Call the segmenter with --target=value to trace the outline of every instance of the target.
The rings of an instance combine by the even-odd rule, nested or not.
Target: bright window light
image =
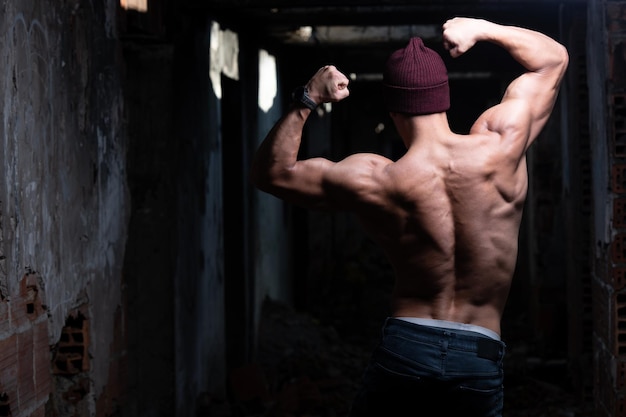
[[[258,104],[259,108],[265,112],[267,112],[272,108],[277,92],[277,79],[276,62],[275,57],[271,55],[265,50],[261,50],[259,54],[259,77]]]
[[[221,82],[221,75],[223,74],[228,77],[235,80],[239,80],[239,70],[238,66],[239,46],[237,33],[227,30],[222,30],[217,22],[213,22],[210,37],[210,72],[209,76],[211,80],[214,92],[217,98],[221,99],[222,95]]]

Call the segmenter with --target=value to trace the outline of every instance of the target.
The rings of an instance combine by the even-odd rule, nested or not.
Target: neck
[[[451,133],[446,113],[442,112],[428,115],[419,115],[391,114],[399,134],[408,148],[413,144],[419,142],[424,138],[430,140],[449,137]]]

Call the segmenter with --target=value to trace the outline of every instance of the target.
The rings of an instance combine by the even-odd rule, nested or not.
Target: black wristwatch
[[[306,107],[312,110],[316,109],[318,105],[315,101],[312,100],[308,93],[308,89],[304,86],[298,86],[292,93],[292,98],[294,102],[301,103]]]

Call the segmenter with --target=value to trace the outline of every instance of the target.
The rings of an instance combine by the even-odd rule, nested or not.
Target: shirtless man
[[[500,324],[517,259],[519,227],[528,184],[525,154],[546,123],[552,111],[568,61],[568,53],[562,45],[541,33],[513,26],[505,26],[481,19],[455,18],[443,24],[443,42],[452,57],[458,57],[481,41],[491,42],[503,48],[527,70],[509,85],[500,103],[480,114],[467,135],[452,133],[448,123],[449,94],[446,68],[440,56],[416,38],[390,56],[383,73],[384,102],[408,151],[395,162],[377,154],[354,154],[336,163],[323,158],[297,159],[303,128],[312,108],[324,102],[337,102],[349,96],[348,79],[333,66],[324,66],[310,79],[299,99],[273,128],[255,154],[250,179],[260,189],[292,203],[312,209],[348,210],[355,213],[372,239],[382,247],[394,269],[395,279],[390,318],[385,319],[381,339],[363,376],[362,387],[352,407],[351,416],[415,416],[435,409],[438,416],[501,416],[503,403],[503,359],[506,345],[500,340]]]

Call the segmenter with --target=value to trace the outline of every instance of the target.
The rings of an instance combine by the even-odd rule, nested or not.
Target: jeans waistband
[[[494,331],[481,326],[469,324],[441,320],[411,317],[394,317],[394,318],[421,325],[435,327],[468,331],[482,334],[496,340],[500,340],[500,336]]]
[[[385,332],[398,332],[406,333],[404,337],[419,339],[423,337],[427,343],[433,340],[445,340],[448,347],[475,351],[478,357],[496,361],[502,360],[505,350],[505,344],[500,340],[496,340],[477,332],[468,330],[418,324],[397,318],[389,317],[386,321],[384,328]]]

